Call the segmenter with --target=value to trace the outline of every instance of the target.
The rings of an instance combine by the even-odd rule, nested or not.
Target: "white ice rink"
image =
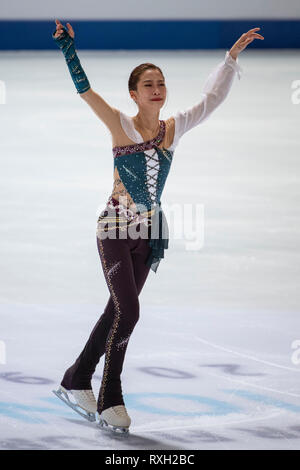
[[[113,161],[110,132],[77,93],[61,51],[0,52],[0,78],[6,84],[6,103],[0,105],[1,199],[1,227],[0,420],[0,449],[300,449],[300,295],[299,291],[300,179],[300,105],[293,100],[293,82],[300,81],[299,50],[256,50],[249,46],[238,58],[244,74],[239,82],[237,75],[227,99],[206,121],[183,136],[176,150],[162,198],[162,206],[185,203],[204,204],[204,246],[194,251],[186,251],[186,240],[172,238],[156,274],[151,271],[140,297],[140,318],[129,341],[122,374],[123,395],[132,423],[129,436],[109,436],[60,402],[52,392],[81,351],[109,296],[96,245],[96,221],[113,187]],[[196,103],[208,74],[225,56],[225,50],[186,51],[77,51],[92,87],[111,105],[132,116],[137,112],[129,96],[127,82],[131,70],[141,62],[153,62],[162,68],[170,94],[160,118],[164,119]],[[93,381],[94,393],[98,395],[104,362],[102,356]]]

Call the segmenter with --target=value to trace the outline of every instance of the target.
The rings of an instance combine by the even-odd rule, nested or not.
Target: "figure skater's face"
[[[166,91],[165,81],[161,73],[156,69],[148,69],[142,73],[139,80],[137,84],[137,91],[130,91],[130,94],[139,107],[150,107],[160,109],[164,105],[166,98]]]

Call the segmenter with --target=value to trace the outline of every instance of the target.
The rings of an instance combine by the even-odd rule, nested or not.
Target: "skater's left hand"
[[[256,38],[259,39],[264,40],[263,36],[255,32],[261,28],[257,27],[250,30],[246,33],[244,33],[232,47],[229,52],[231,56],[235,59],[237,58],[238,54],[244,50],[247,46],[249,44]]]

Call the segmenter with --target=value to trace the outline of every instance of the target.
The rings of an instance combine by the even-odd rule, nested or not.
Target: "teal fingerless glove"
[[[72,79],[79,94],[86,92],[90,88],[90,84],[78,58],[75,48],[74,39],[70,36],[65,27],[63,27],[64,32],[55,38],[54,35],[56,31],[51,35],[53,39],[62,51],[65,57]]]

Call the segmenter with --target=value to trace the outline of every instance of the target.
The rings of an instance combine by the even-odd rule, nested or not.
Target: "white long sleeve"
[[[238,63],[238,59],[234,60],[229,53],[229,51],[226,51],[225,59],[210,73],[204,85],[202,93],[203,97],[197,104],[183,111],[178,111],[174,117],[175,119],[175,133],[172,145],[170,149],[175,149],[182,135],[208,118],[213,111],[225,100],[231,88],[236,72],[240,80],[243,70]]]

